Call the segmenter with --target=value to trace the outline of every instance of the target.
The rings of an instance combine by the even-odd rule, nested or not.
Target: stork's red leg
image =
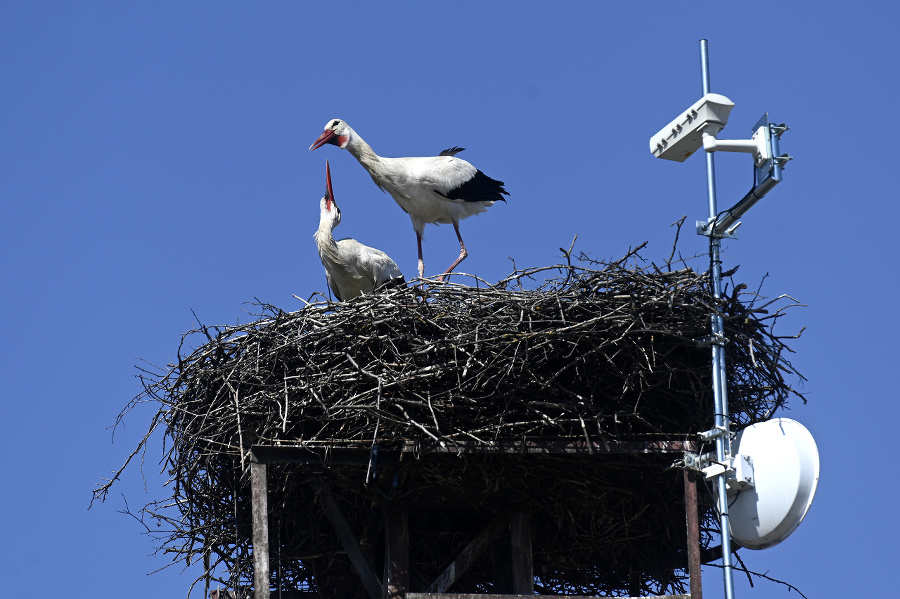
[[[460,245],[461,249],[459,257],[454,262],[438,279],[439,281],[443,281],[446,275],[452,272],[468,255],[467,251],[460,233],[458,223],[454,221],[453,223]]]
[[[424,279],[424,264],[422,246],[422,240],[421,236],[417,231],[418,257],[418,267],[419,277]]]

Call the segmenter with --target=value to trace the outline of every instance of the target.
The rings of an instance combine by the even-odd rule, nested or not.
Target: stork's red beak
[[[326,159],[326,207],[330,212],[334,197],[330,172],[330,166],[328,161]]]
[[[314,150],[329,142],[334,143],[332,140],[336,133],[332,130],[328,129],[323,132],[310,147],[309,150]]]

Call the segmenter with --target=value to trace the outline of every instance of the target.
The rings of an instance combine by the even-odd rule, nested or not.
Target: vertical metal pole
[[[718,308],[712,319],[712,333],[714,340],[712,346],[712,371],[715,411],[715,426],[725,432],[716,437],[716,452],[718,461],[723,462],[730,454],[730,442],[724,346],[723,346],[724,323]],[[733,571],[726,480],[721,474],[717,478],[718,488],[725,595],[726,599],[734,599]],[[713,291],[715,299],[721,299],[721,272],[720,247],[721,239],[711,232],[709,236],[709,246]],[[707,151],[707,177],[709,204],[709,219],[715,219],[718,215],[716,195],[715,169],[713,153]],[[708,41],[704,39],[700,41],[701,55],[701,65],[704,95],[710,92],[710,84],[708,46]]]

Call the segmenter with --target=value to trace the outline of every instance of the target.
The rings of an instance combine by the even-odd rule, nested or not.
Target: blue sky
[[[130,416],[111,444],[110,424],[139,389],[135,365],[169,363],[196,313],[205,324],[246,323],[254,297],[292,311],[326,283],[313,240],[327,157],[344,218],[337,233],[386,250],[409,277],[416,273],[415,237],[407,217],[349,155],[329,146],[312,153],[307,149],[330,118],[344,118],[383,156],[432,155],[454,144],[468,149],[462,156],[507,186],[510,201],[461,223],[470,256],[458,270],[496,281],[517,266],[553,265],[569,243],[597,258],[616,258],[647,239],[650,260],[668,257],[677,219],[706,219],[705,165],[701,155],[680,164],[653,158],[648,138],[701,96],[699,39],[710,39],[712,89],[736,102],[723,138],[743,138],[763,112],[790,126],[781,148],[794,156],[780,185],[745,217],[739,240],[725,243],[724,265],[741,267],[735,278],[773,296],[788,293],[805,305],[779,325],[784,335],[808,327],[792,345],[809,401],[785,414],[806,424],[817,440],[823,465],[818,494],[805,522],[787,541],[769,551],[741,552],[747,567],[793,583],[811,598],[893,588],[896,482],[892,460],[897,391],[887,376],[897,363],[896,190],[897,8],[888,2],[686,6],[682,3],[458,3],[10,2],[0,5],[0,190],[3,200],[1,312],[6,315],[0,388],[8,479],[0,498],[3,529],[0,568],[4,597],[40,597],[60,588],[75,596],[183,597],[196,573],[166,566],[136,522],[121,513],[123,492],[133,508],[161,495],[155,445],[143,474],[133,467],[105,504],[86,510],[96,481],[118,467],[144,433],[152,405]],[[742,154],[717,157],[719,205],[726,208],[750,188],[750,159]],[[443,271],[459,252],[452,227],[429,227],[425,244],[426,275]],[[798,597],[780,585],[736,577],[738,597]],[[722,596],[719,571],[705,570],[705,597]],[[705,239],[688,233],[679,244],[685,254],[705,252]]]

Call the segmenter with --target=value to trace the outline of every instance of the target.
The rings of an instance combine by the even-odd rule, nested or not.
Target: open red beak
[[[332,203],[334,201],[334,197],[331,179],[329,162],[326,159],[326,207],[330,212]]]
[[[309,148],[310,150],[314,150],[329,142],[335,135],[334,131],[329,129],[324,131]]]

